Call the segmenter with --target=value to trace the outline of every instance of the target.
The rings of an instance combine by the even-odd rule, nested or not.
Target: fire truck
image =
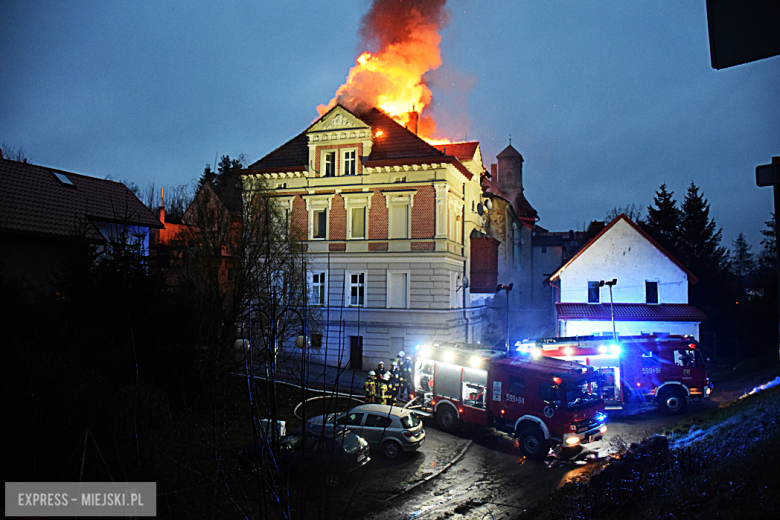
[[[517,346],[518,353],[539,358],[552,358],[580,363],[592,367],[605,376],[604,395],[606,409],[622,409],[626,402],[655,402],[667,414],[678,414],[685,411],[689,400],[700,401],[711,394],[713,386],[709,380],[699,345],[692,337],[677,335],[620,336],[616,342],[612,336],[591,336],[550,338],[522,341]]]
[[[418,349],[415,353],[412,378],[418,401],[424,410],[434,414],[443,430],[453,432],[461,422],[493,427],[518,437],[520,449],[528,459],[544,459],[552,446],[572,447],[601,439],[606,431],[604,405],[601,395],[603,376],[592,367],[555,359],[516,355],[509,356],[506,351],[487,350],[481,345],[458,344],[450,346],[437,345]]]

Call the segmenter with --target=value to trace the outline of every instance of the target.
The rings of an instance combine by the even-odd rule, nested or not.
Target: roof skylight
[[[63,173],[52,170],[51,171],[56,178],[64,185],[74,186],[74,185],[70,179]]]

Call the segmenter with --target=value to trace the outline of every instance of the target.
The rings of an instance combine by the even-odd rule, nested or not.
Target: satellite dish
[[[493,208],[492,201],[489,199],[487,199],[485,203],[486,206],[488,210],[492,210]]]
[[[477,211],[478,215],[482,216],[484,213],[484,209],[482,204],[481,202],[477,204]]]

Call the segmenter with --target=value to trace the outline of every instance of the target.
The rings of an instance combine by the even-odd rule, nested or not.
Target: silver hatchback
[[[354,407],[345,412],[314,417],[306,422],[313,424],[333,423],[345,426],[368,442],[371,449],[380,449],[386,458],[393,459],[397,457],[403,452],[412,452],[418,449],[424,442],[425,434],[422,422],[414,412],[400,407],[378,404],[365,404]]]

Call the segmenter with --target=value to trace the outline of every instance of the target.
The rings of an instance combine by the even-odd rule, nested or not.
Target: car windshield
[[[570,411],[575,411],[585,409],[601,402],[602,400],[602,381],[600,376],[594,374],[594,377],[576,383],[570,382],[566,382],[564,386],[566,397],[566,408]]]
[[[409,413],[408,415],[400,419],[402,426],[407,429],[412,429],[418,426],[421,422],[417,415],[413,413]]]

